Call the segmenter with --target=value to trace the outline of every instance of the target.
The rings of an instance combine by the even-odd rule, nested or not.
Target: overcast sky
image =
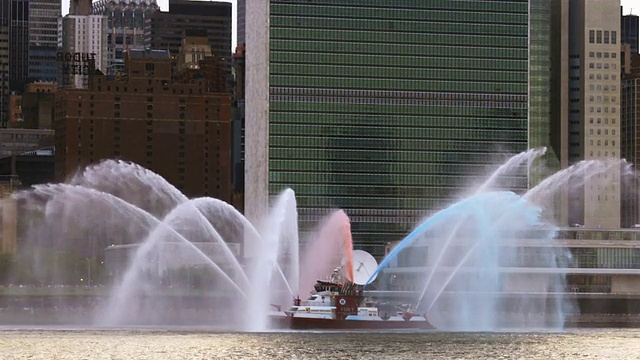
[[[631,12],[636,15],[640,14],[640,3],[637,2],[637,0],[621,0],[621,5],[624,7],[623,14],[628,14]],[[233,20],[232,43],[232,51],[235,51],[236,41],[236,24],[235,20],[236,14],[236,0],[218,0],[216,1],[231,2],[233,5]],[[168,0],[156,0],[156,1],[163,11],[168,11]],[[64,15],[68,13],[69,9],[69,0],[62,0],[62,14]],[[198,0],[201,1],[208,1],[206,0]]]

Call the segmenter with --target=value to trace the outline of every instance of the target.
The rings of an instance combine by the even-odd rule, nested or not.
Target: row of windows
[[[503,148],[509,146],[510,148],[517,147],[516,143],[522,147],[519,151],[525,151],[527,145],[526,141],[491,141],[494,139],[478,140],[469,140],[463,141],[459,138],[453,142],[449,140],[432,140],[426,141],[421,139],[400,141],[394,139],[352,138],[347,137],[331,141],[331,148],[347,149],[412,150],[426,150],[475,151],[492,152],[499,148]],[[276,147],[290,148],[292,151],[299,148],[311,148],[326,147],[327,143],[327,139],[315,137],[289,136],[270,136],[270,140],[271,146]]]
[[[331,41],[291,40],[271,38],[271,53],[280,51],[342,53],[347,54],[350,56],[360,54],[410,56],[472,57],[477,61],[484,59],[509,59],[526,60],[528,55],[528,50],[526,46],[522,48],[502,48],[498,49],[494,47],[465,47],[454,45],[444,45],[436,46],[405,44],[388,43],[384,44],[368,43],[355,43]]]
[[[424,99],[431,99],[464,100],[471,101],[482,100],[496,102],[527,102],[527,96],[523,95],[492,93],[446,92],[403,91],[369,89],[368,90],[354,89],[311,88],[307,87],[270,87],[270,95],[294,95],[317,96],[359,97],[389,98]]]
[[[303,124],[297,125],[273,124],[270,124],[269,134],[276,136],[290,134],[296,136],[324,136],[326,142],[336,141],[335,138],[350,137],[357,138],[364,137],[368,138],[391,139],[402,141],[409,139],[419,139],[426,140],[435,138],[442,139],[491,139],[497,141],[509,141],[518,140],[525,141],[527,137],[527,133],[526,129],[517,130],[506,126],[501,129],[493,130],[487,130],[476,128],[467,129],[453,128],[446,129],[430,127],[415,127],[391,128],[387,126],[328,126],[321,124]]]
[[[616,151],[611,151],[611,153],[607,152],[609,151],[603,151],[605,152],[600,151],[594,152],[595,151],[590,151],[589,157],[594,158],[594,156],[597,158],[601,158],[602,156],[607,157],[612,156],[610,157],[616,158]],[[598,196],[598,201],[600,201],[600,199]]]
[[[612,96],[610,97],[606,95],[605,96],[601,96],[599,95],[594,97],[594,95],[590,95],[589,97],[589,101],[595,101],[600,102],[604,101],[605,102],[609,102],[610,99],[612,103],[617,101],[617,97],[616,96]],[[594,88],[590,88],[590,90],[594,90]]]
[[[372,104],[347,104],[300,102],[271,102],[270,107],[272,111],[283,111],[306,112],[312,113],[319,112],[335,112],[347,114],[351,113],[372,114],[378,114],[385,113],[390,114],[413,115],[456,116],[474,116],[487,117],[492,116],[510,118],[526,118],[527,113],[526,109],[507,109],[496,107],[492,108],[484,107],[469,108],[459,107],[433,107],[413,105],[394,106],[390,104],[386,105]]]
[[[405,217],[417,217],[421,218],[424,216],[424,212],[420,211],[400,209],[392,209],[394,210],[386,209],[371,208],[367,209],[346,209],[349,216],[382,216]],[[329,211],[325,208],[318,208],[298,207],[298,213],[299,215],[311,218],[312,217],[319,219],[328,215]],[[270,189],[271,193],[278,193],[278,189]],[[314,186],[318,185],[311,185]]]
[[[442,207],[449,200],[444,198],[440,199],[427,198],[423,199],[415,198],[404,199],[379,197],[342,197],[333,199],[321,197],[315,197],[296,196],[296,202],[301,206],[328,207],[343,207],[366,208],[370,207],[389,208],[402,208],[425,209],[434,209]],[[384,223],[380,230],[386,229],[390,226]]]
[[[589,30],[589,43],[594,44],[594,43],[599,44],[617,44],[617,32],[615,31]]]
[[[480,108],[485,109],[489,108],[510,109],[527,109],[527,103],[509,102],[473,101],[437,100],[426,100],[398,98],[380,98],[358,97],[334,97],[312,96],[296,96],[274,95],[269,97],[271,102],[279,102],[308,103],[337,104],[368,105],[417,106],[452,107],[475,108]]]
[[[594,146],[594,142],[595,144],[595,146],[609,146],[609,140],[596,140],[595,143],[593,139],[591,139],[589,143],[590,146]],[[615,140],[611,140],[611,146],[614,147],[616,146],[616,142]]]
[[[603,52],[589,52],[589,57],[592,58],[596,57],[597,58],[608,58],[610,57],[615,59],[616,57],[617,59],[617,53],[615,52],[610,52],[612,53],[607,52],[601,53]]]
[[[495,59],[487,60],[456,57],[430,56],[376,55],[369,55],[355,54],[349,55],[341,54],[310,52],[279,52],[272,52],[270,60],[272,64],[287,63],[321,64],[325,65],[330,64],[338,64],[364,66],[387,66],[391,64],[396,67],[415,67],[420,68],[429,67],[459,69],[492,70],[502,70],[506,71],[517,70],[527,70],[527,60],[511,60]]]
[[[389,160],[411,162],[465,163],[473,164],[478,163],[493,164],[497,163],[497,156],[503,156],[503,153],[471,152],[451,152],[446,149],[441,149],[444,151],[425,151],[421,149],[412,151],[359,149],[333,149],[319,148],[315,149],[305,148],[294,149],[277,147],[270,149],[270,159],[275,160],[281,159],[286,160],[293,158],[298,159],[321,159],[341,161],[368,161],[384,159]],[[506,152],[516,152],[512,149],[502,149]],[[522,147],[519,143],[517,147]]]
[[[448,193],[454,188],[445,186],[441,187],[412,186],[392,185],[362,185],[356,184],[342,185],[344,184],[336,185],[331,184],[322,186],[314,184],[296,184],[295,191],[297,195],[316,196],[324,196],[331,197],[348,195],[357,196],[391,196],[395,197],[399,196],[412,197],[434,197],[438,198]],[[382,214],[388,218],[407,217],[408,214],[388,211],[381,211],[377,209],[373,209],[365,215],[367,216],[377,215],[383,220]],[[349,217],[353,219],[354,214],[349,211]],[[424,214],[412,214],[417,216],[421,216]]]
[[[425,79],[459,81],[503,81],[526,82],[529,76],[524,68],[522,71],[509,71],[505,70],[499,71],[491,71],[475,69],[456,69],[446,70],[439,68],[406,68],[391,66],[373,66],[353,65],[349,66],[329,65],[293,64],[272,63],[270,67],[270,73],[276,76],[280,74],[312,74],[316,76],[352,77],[373,78],[404,79]]]
[[[384,114],[349,114],[349,126],[387,126],[393,126],[393,129],[407,127],[467,128],[476,129],[500,129],[501,131],[510,130],[523,130],[527,128],[527,123],[526,119],[501,119],[482,117],[469,118],[452,116],[446,117],[431,116],[426,118],[422,115],[408,116],[386,113]],[[270,123],[279,125],[290,124],[298,124],[307,125],[311,123],[317,124],[321,126],[334,125],[343,125],[345,122],[345,115],[337,113],[302,113],[280,112],[275,111],[271,113]],[[606,118],[607,124],[610,119]]]
[[[597,130],[594,134],[594,129],[589,129],[589,134],[592,135],[609,135],[609,129],[597,129]],[[611,129],[611,135],[616,135],[616,129]]]
[[[599,84],[595,85],[591,85],[589,86],[589,90],[594,91],[594,90],[599,92],[602,91],[608,91],[610,90],[615,92],[616,90],[617,92],[617,86],[615,85],[606,85]],[[599,76],[598,75],[598,80],[600,80]],[[591,79],[591,75],[594,75],[592,73],[590,76]]]
[[[589,68],[592,69],[609,69],[611,65],[611,69],[617,69],[617,64],[615,63],[610,63],[612,64],[606,63],[589,63]]]
[[[341,183],[345,185],[352,184],[373,184],[377,185],[386,184],[400,184],[408,186],[446,186],[467,187],[471,184],[479,184],[485,182],[487,177],[479,176],[462,176],[458,175],[452,176],[444,175],[440,176],[426,175],[400,175],[378,174],[340,174]],[[269,175],[269,181],[276,186],[279,184],[285,184],[295,190],[295,184],[322,184],[331,183],[335,178],[335,174],[329,174],[325,172],[312,173],[308,172],[275,172],[271,171]],[[526,177],[519,177],[505,176],[501,178],[501,182],[506,187],[512,189],[526,189],[527,185],[527,181]]]
[[[549,267],[549,260],[555,264],[558,260],[565,266],[571,268],[604,268],[627,269],[640,269],[640,250],[627,248],[570,248],[571,257],[567,257],[568,254],[562,254],[555,248],[516,247],[514,248],[504,248],[503,251],[513,250],[510,256],[504,256],[499,266],[514,267]],[[398,256],[398,266],[427,266],[427,246],[412,246],[402,251]],[[448,254],[454,254],[459,251],[455,248],[449,248]]]
[[[481,35],[485,34],[502,35],[522,36],[526,37],[528,31],[526,24],[519,24],[505,25],[485,23],[470,23],[450,21],[451,22],[443,22],[439,21],[433,22],[423,20],[415,21],[410,21],[396,20],[391,22],[387,20],[366,19],[356,18],[341,18],[314,17],[308,16],[302,17],[280,16],[276,15],[270,17],[271,27],[302,27],[316,29],[354,29],[367,31],[378,31],[387,29],[392,31],[418,33],[463,34],[474,34]]]
[[[328,41],[344,41],[352,43],[392,43],[426,45],[426,44],[434,46],[455,44],[459,46],[504,47],[527,47],[527,36],[516,37],[505,34],[498,36],[466,35],[443,34],[442,30],[435,33],[411,33],[411,34],[395,32],[375,31],[334,30],[291,28],[276,28],[272,27],[270,34],[271,38],[286,39],[294,39]]]
[[[391,11],[387,8],[377,8],[361,6],[357,7],[349,6],[326,6],[310,4],[293,5],[272,3],[270,9],[270,14],[275,15],[300,17],[301,16],[320,16],[334,18],[363,19],[386,19],[390,21],[396,20],[433,21],[443,21],[455,23],[473,23],[488,24],[493,23],[500,24],[527,25],[528,19],[526,4],[519,13],[497,12],[481,12],[459,11],[455,9],[448,11],[434,10],[425,3],[421,8],[408,9],[402,8],[396,8]]]
[[[520,0],[481,1],[479,2],[454,1],[444,2],[425,2],[421,0],[406,0],[398,1],[392,4],[376,4],[366,0],[342,0],[338,2],[334,1],[316,1],[316,3],[324,4],[328,3],[329,6],[349,6],[356,5],[359,7],[388,8],[392,7],[395,9],[399,8],[410,9],[426,9],[435,10],[439,9],[460,11],[464,10],[469,11],[517,12],[526,12],[527,8],[526,1]],[[274,4],[298,3],[303,2],[302,0],[273,0]]]
[[[396,162],[380,161],[361,162],[349,161],[323,161],[301,160],[271,160],[269,164],[270,170],[275,171],[325,171],[334,173],[339,172],[348,172],[357,173],[361,172],[375,174],[396,174],[400,176],[407,174],[424,174],[447,175],[481,174],[487,171],[487,164],[449,164],[427,163]]]
[[[399,79],[392,82],[387,79],[365,78],[318,77],[311,75],[271,75],[270,80],[271,86],[278,87],[302,87],[349,88],[386,90],[396,90],[419,91],[471,92],[498,93],[505,92],[515,94],[527,94],[527,82],[521,82],[514,83],[504,82],[480,82],[446,81],[419,79]]]
[[[609,113],[609,109],[611,112],[612,113],[616,113],[616,107],[610,107],[612,108],[606,107],[589,107],[589,112],[592,113],[593,113],[595,109],[596,114],[597,113],[602,113],[600,112]]]

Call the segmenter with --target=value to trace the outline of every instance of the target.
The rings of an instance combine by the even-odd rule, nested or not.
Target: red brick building
[[[55,126],[56,134],[56,177],[62,181],[84,166],[110,158],[117,158],[137,163],[161,175],[188,196],[212,196],[230,203],[232,197],[231,174],[231,94],[210,92],[212,79],[207,79],[206,71],[200,80],[190,79],[189,84],[172,80],[170,54],[164,50],[131,50],[125,54],[125,75],[119,78],[108,78],[99,72],[91,77],[89,89],[63,89],[57,93]]]

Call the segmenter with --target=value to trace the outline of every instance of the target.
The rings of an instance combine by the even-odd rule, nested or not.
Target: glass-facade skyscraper
[[[385,243],[402,239],[423,217],[443,208],[465,195],[510,155],[524,151],[530,147],[547,145],[549,136],[548,73],[548,46],[543,39],[549,32],[547,0],[531,8],[528,0],[482,1],[425,0],[384,1],[345,0],[271,0],[269,9],[268,55],[268,79],[251,73],[260,60],[259,32],[249,26],[261,24],[247,1],[247,157],[246,182],[246,210],[256,198],[261,186],[248,183],[264,181],[258,173],[267,171],[268,194],[275,195],[287,187],[295,191],[301,228],[313,227],[332,208],[344,209],[351,219],[351,228],[356,246],[378,256],[383,255]],[[249,95],[262,79],[268,82],[268,125],[262,124],[254,104],[260,104],[262,94]],[[525,172],[505,177],[501,186],[517,192],[524,192],[529,185]],[[529,66],[529,33],[530,21],[545,32],[534,39],[536,60]],[[268,137],[256,133],[251,127],[267,126]],[[540,85],[529,98],[529,81]],[[529,127],[537,124],[547,127],[530,134]],[[268,171],[264,169],[259,159],[268,160]]]

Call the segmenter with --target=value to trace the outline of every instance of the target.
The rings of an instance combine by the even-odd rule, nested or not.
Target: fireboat
[[[302,301],[299,297],[293,298],[293,305],[284,311],[276,305],[270,315],[271,327],[277,329],[312,330],[316,329],[339,330],[363,330],[372,329],[376,330],[413,329],[434,329],[427,319],[426,314],[418,315],[412,310],[410,305],[397,304],[397,305],[376,301],[365,297],[362,284],[358,284],[357,275],[354,279],[355,283],[340,275],[340,268],[336,268],[328,280],[318,280],[314,286],[314,290],[306,301]]]

